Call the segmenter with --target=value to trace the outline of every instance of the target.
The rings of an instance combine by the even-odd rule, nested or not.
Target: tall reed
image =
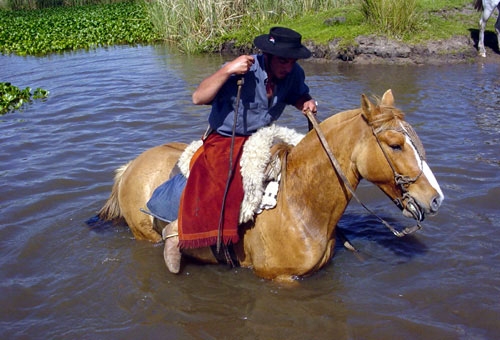
[[[418,28],[422,21],[421,15],[417,9],[418,0],[362,0],[361,9],[366,19],[370,23],[379,31],[394,37],[400,38],[404,35],[414,33]]]
[[[240,1],[220,0],[216,1],[206,0],[157,0],[152,2],[146,3],[151,20],[153,24],[165,39],[181,44],[181,48],[187,52],[195,51],[198,47],[215,36],[220,35],[237,22],[239,13],[233,10],[233,9]]]
[[[323,10],[351,3],[356,0],[226,0],[144,0],[153,24],[165,39],[175,42],[178,47],[185,52],[190,53],[201,51],[207,48],[207,45],[228,32],[244,25],[255,27],[268,23],[279,23],[285,18],[294,18],[308,12]]]

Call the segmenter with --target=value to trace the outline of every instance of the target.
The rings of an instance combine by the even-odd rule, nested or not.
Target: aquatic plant
[[[20,55],[43,55],[48,53],[91,48],[121,44],[129,44],[150,43],[160,39],[147,16],[143,6],[133,2],[125,2],[106,5],[95,5],[76,7],[61,7],[27,11],[0,11],[0,52],[8,54],[13,53]]]
[[[25,88],[26,89],[21,89],[7,82],[0,82],[0,116],[10,111],[13,111],[21,108],[24,104],[32,102],[33,99],[44,99],[48,97],[50,91],[40,88],[36,88],[32,94],[30,86]]]
[[[13,10],[33,10],[45,8],[65,6],[67,7],[80,6],[102,4],[107,4],[121,2],[124,0],[0,0],[0,8],[3,8]]]

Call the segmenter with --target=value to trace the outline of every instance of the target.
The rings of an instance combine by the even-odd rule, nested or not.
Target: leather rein
[[[330,148],[314,114],[310,110],[306,111],[306,115],[318,136],[322,145],[330,160],[335,170],[352,196],[364,208],[371,214],[374,216],[390,230],[395,236],[400,237],[410,234],[422,228],[418,219],[417,221],[417,226],[407,227],[400,231],[391,226],[387,221],[380,217],[364,204],[356,194],[348,179],[343,172],[339,164]],[[403,193],[403,196],[394,200],[396,204],[401,208],[403,207],[402,203],[405,199],[413,201],[413,199],[407,189],[410,184],[415,182],[421,175],[423,171],[421,166],[421,171],[415,178],[411,178],[398,174],[382,147],[377,135],[371,125],[372,132],[375,138],[393,172],[396,183],[401,189]]]

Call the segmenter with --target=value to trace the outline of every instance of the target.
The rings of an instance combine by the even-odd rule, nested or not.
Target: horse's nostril
[[[430,207],[430,208],[433,213],[438,211],[437,210],[439,209],[441,203],[441,199],[440,196],[435,196],[431,202]]]

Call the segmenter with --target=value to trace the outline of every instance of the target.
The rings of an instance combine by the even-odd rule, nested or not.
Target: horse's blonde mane
[[[376,130],[381,130],[386,129],[393,128],[398,126],[400,121],[404,121],[406,115],[401,110],[393,106],[384,104],[383,105],[382,100],[380,97],[374,96],[375,104],[374,109],[376,112],[371,116],[375,118],[369,122]],[[338,123],[348,121],[348,120],[358,116],[363,113],[362,108],[342,112],[342,115],[334,114],[336,115],[330,116],[331,121]]]
[[[404,121],[405,115],[402,111],[395,107],[394,106],[382,104],[381,98],[376,97],[377,104],[375,110],[379,111],[376,114],[374,120],[369,123],[377,130],[382,130],[390,128],[398,127],[400,121]]]

